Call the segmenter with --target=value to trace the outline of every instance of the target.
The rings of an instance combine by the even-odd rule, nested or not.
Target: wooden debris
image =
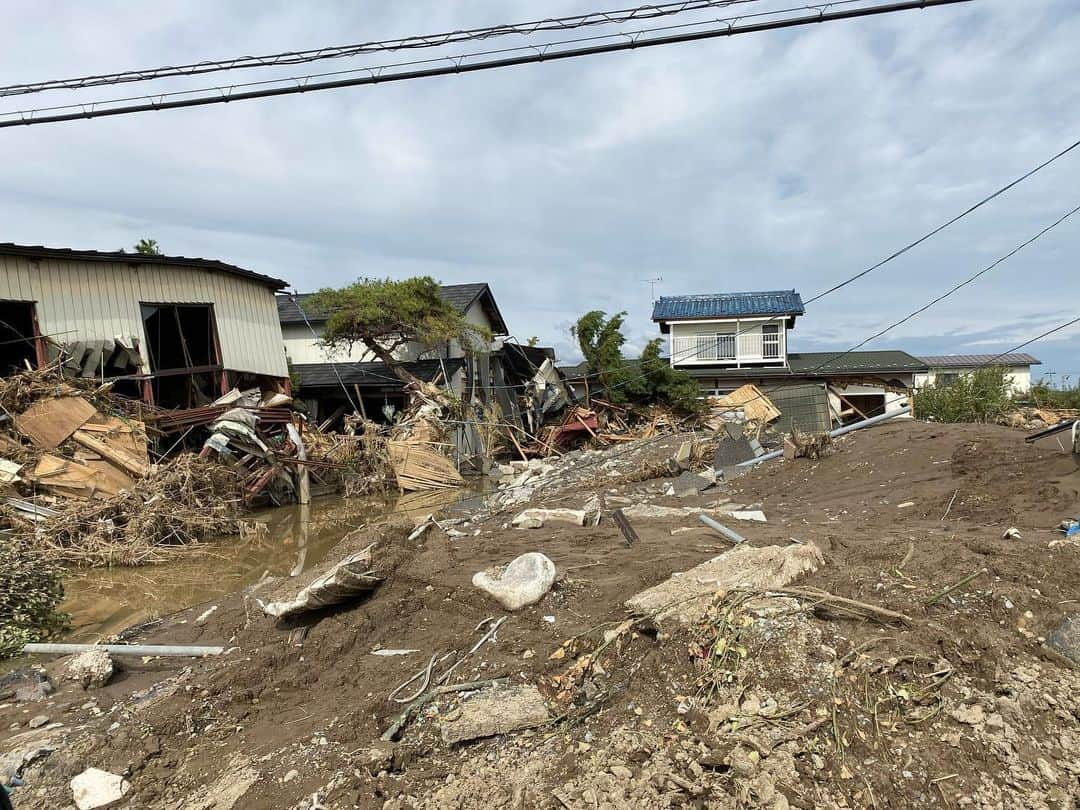
[[[82,498],[107,498],[117,495],[122,490],[134,487],[134,481],[123,472],[106,463],[96,463],[64,458],[50,454],[45,454],[39,459],[38,463],[28,477],[37,484],[52,490],[57,494]]]
[[[404,491],[460,487],[464,480],[451,461],[427,446],[404,441],[389,441],[387,446],[396,479],[399,487]]]
[[[98,411],[84,398],[77,396],[66,396],[39,400],[13,419],[18,431],[29,439],[37,446],[46,450],[54,449],[70,437]]]
[[[761,424],[766,424],[780,417],[781,412],[767,396],[756,386],[752,384],[745,384],[728,395],[708,398],[708,404],[715,415],[720,415],[726,412],[742,410],[746,421]]]
[[[612,512],[613,519],[626,540],[628,547],[632,547],[639,538],[629,521],[621,509],[617,509]]]

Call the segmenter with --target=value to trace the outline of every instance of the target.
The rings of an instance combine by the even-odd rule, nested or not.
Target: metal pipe
[[[829,432],[830,438],[836,438],[861,429],[872,426],[902,415],[910,413],[910,406],[904,406],[894,412],[878,415],[851,425],[845,426]],[[738,464],[737,466],[752,466],[762,462],[778,458],[783,455],[783,450],[777,450]]]
[[[29,643],[23,646],[23,654],[57,654],[64,655],[97,650],[104,650],[112,655],[123,655],[157,657],[198,657],[223,654],[226,648],[219,646],[172,645],[82,644],[76,643]]]
[[[698,519],[707,526],[717,531],[727,539],[736,545],[745,542],[745,538],[737,533],[704,514],[700,514]]]

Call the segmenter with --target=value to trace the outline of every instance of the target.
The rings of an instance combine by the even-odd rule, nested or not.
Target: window
[[[736,360],[736,336],[733,334],[715,334],[715,341],[716,359],[721,360]]]
[[[223,393],[222,368],[212,304],[152,304],[142,303],[141,308],[152,377],[154,403],[169,408],[187,408],[205,405]]]
[[[779,325],[775,324],[767,324],[762,327],[762,355],[764,359],[780,359],[780,344]]]

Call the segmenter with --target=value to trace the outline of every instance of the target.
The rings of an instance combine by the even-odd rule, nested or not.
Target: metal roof
[[[716,294],[676,296],[663,296],[654,303],[652,321],[686,320],[776,315],[803,315],[805,310],[801,297],[795,290],[774,291],[742,292]]]
[[[1028,353],[1006,353],[1001,355],[987,354],[963,354],[928,356],[924,356],[920,358],[929,368],[974,367],[992,364],[1005,366],[1038,365],[1042,362]]]
[[[792,373],[799,374],[813,373],[825,375],[832,374],[845,374],[903,372],[927,371],[926,364],[914,356],[899,350],[879,350],[873,351],[793,353],[787,356]]]
[[[320,388],[340,388],[342,383],[349,388],[353,386],[390,392],[399,391],[404,385],[382,362],[365,363],[336,363],[293,364],[292,370],[298,378],[300,390]],[[431,382],[443,369],[448,376],[464,366],[464,360],[460,358],[423,360],[401,364],[403,368],[421,380]]]
[[[260,283],[275,290],[280,290],[288,286],[288,282],[216,260],[178,256],[155,255],[114,251],[80,250],[65,248],[20,245],[12,243],[0,243],[0,255],[16,256],[39,260],[48,259],[87,262],[102,262],[164,266],[182,266],[199,268],[243,277]]]
[[[456,308],[458,312],[464,313],[479,299],[483,298],[482,303],[495,335],[508,335],[507,328],[487,283],[468,283],[470,284],[442,285],[439,291],[442,299]],[[311,324],[324,323],[327,318],[327,313],[314,310],[304,304],[314,293],[279,294],[277,301],[279,320],[282,324],[305,324],[305,313]]]

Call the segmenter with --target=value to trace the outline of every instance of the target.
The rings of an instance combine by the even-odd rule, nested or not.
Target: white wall
[[[177,265],[159,265],[0,256],[0,299],[35,302],[40,332],[60,343],[138,337],[145,370],[150,368],[140,303],[212,304],[224,366],[236,371],[280,377],[288,376],[274,291],[261,282],[220,271]]]
[[[1031,390],[1031,370],[1029,365],[1008,366],[1006,377],[1010,383],[1011,394],[1024,394]],[[975,372],[978,367],[972,366],[968,367],[951,367],[943,369],[932,369],[928,372],[916,374],[914,384],[916,388],[920,388],[936,381],[939,373],[965,375]]]
[[[738,342],[742,344],[744,335],[747,343],[755,342],[759,348],[764,324],[777,325],[779,329],[779,358],[765,361],[751,357],[747,362],[766,362],[770,364],[786,363],[787,350],[786,337],[786,319],[764,317],[751,319],[738,319],[676,323],[671,323],[668,345],[669,356],[675,366],[699,363],[711,363],[711,360],[699,360],[694,357],[693,344],[684,340],[681,345],[679,340],[721,334],[739,334]],[[747,351],[746,347],[741,347],[739,353]]]

